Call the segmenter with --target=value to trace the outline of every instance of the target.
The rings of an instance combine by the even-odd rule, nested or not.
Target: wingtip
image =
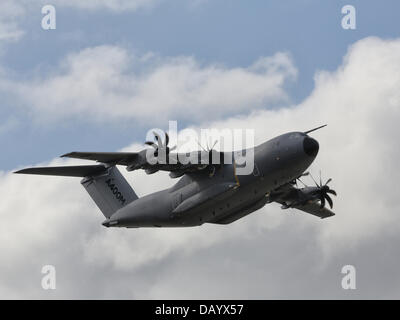
[[[335,216],[335,213],[331,212],[329,215],[323,216],[320,218],[323,219],[329,218]]]
[[[20,169],[22,170],[14,171],[13,174],[23,174],[27,173],[27,170],[29,169]]]

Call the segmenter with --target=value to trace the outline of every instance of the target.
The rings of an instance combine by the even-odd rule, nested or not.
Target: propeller
[[[321,172],[320,170],[320,174],[319,185],[316,181],[310,173],[310,175],[312,179],[316,185],[318,189],[318,197],[321,203],[320,205],[321,209],[325,207],[326,201],[327,201],[331,209],[333,208],[333,203],[332,198],[328,195],[331,194],[337,197],[337,194],[335,190],[331,189],[328,185],[332,180],[330,177],[324,185],[322,182]]]
[[[209,160],[208,164],[212,164],[212,158],[213,152],[215,152],[214,148],[218,142],[218,140],[215,140],[211,147],[210,147],[209,143],[209,139],[207,137],[207,141],[206,148],[205,148],[197,141],[198,144],[204,152],[208,154],[209,158]]]
[[[175,146],[171,148],[167,145],[169,145],[169,136],[166,131],[165,134],[165,138],[163,143],[161,136],[157,133],[158,132],[153,131],[154,139],[155,137],[155,142],[153,141],[146,141],[145,144],[150,146],[154,148],[155,150],[154,155],[157,157],[159,153],[160,150],[165,150],[165,154],[168,155],[170,151],[172,151],[176,149],[176,146]]]
[[[218,140],[215,140],[210,149],[209,140],[210,140],[207,136],[207,141],[206,148],[205,148],[197,141],[198,144],[205,153],[208,154],[208,164],[210,171],[209,176],[211,177],[215,174],[216,168],[214,164],[212,163],[213,159],[213,152],[218,152],[214,150],[214,148],[218,142]]]

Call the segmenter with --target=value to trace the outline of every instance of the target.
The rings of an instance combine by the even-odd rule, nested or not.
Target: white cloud
[[[77,0],[53,0],[53,4],[57,6],[70,7],[81,9],[88,9],[92,10],[97,9],[107,9],[119,12],[126,11],[134,11],[145,8],[150,8],[157,4],[163,0],[87,0],[83,1]]]
[[[205,120],[243,111],[250,107],[257,108],[273,103],[287,101],[287,96],[283,88],[286,81],[296,77],[296,70],[287,54],[279,53],[271,57],[262,57],[247,68],[229,68],[218,65],[202,65],[191,57],[179,57],[162,59],[150,54],[140,57],[131,56],[126,49],[114,46],[100,46],[93,48],[89,48],[70,55],[63,60],[59,69],[52,74],[23,83],[6,82],[8,91],[15,92],[23,99],[26,106],[33,109],[39,118],[48,117],[53,119],[68,116],[86,117],[87,121],[112,119],[149,120],[152,124],[164,122],[169,119]]]
[[[4,0],[0,2],[0,41],[14,41],[19,39],[25,32],[19,28],[18,22],[26,13],[25,7],[21,5],[15,1],[11,0]]]
[[[289,130],[304,130],[328,122],[328,127],[312,134],[320,141],[320,153],[313,167],[315,172],[322,168],[324,178],[333,177],[332,185],[339,195],[334,204],[337,215],[331,219],[320,220],[306,214],[293,215],[273,204],[229,226],[204,226],[200,228],[174,229],[110,230],[99,226],[103,218],[75,179],[23,176],[4,173],[0,178],[0,217],[0,253],[9,262],[1,266],[0,295],[26,297],[47,296],[40,288],[40,267],[50,261],[60,267],[60,287],[54,294],[58,297],[188,298],[208,297],[214,292],[213,298],[279,297],[308,298],[334,297],[349,298],[340,289],[340,266],[354,262],[359,271],[369,282],[357,290],[357,297],[395,297],[400,288],[389,278],[396,275],[400,261],[395,260],[399,230],[399,206],[397,197],[400,174],[397,168],[400,109],[400,39],[387,41],[376,38],[368,38],[353,44],[342,64],[335,72],[321,72],[317,74],[315,88],[309,97],[299,105],[284,109],[256,111],[245,117],[234,117],[211,124],[220,127],[255,127],[258,142]],[[140,172],[126,175],[140,194],[165,187],[173,183],[164,175],[147,176]],[[106,62],[107,76],[128,57],[122,49],[106,47],[101,50],[102,61]],[[92,70],[90,59],[84,59],[86,54],[96,60],[97,49],[81,52],[78,60],[73,56],[65,63],[69,75],[75,74],[75,70],[85,67]],[[203,74],[203,70],[191,61],[186,73]],[[258,65],[238,72],[246,78]],[[384,252],[392,267],[388,269],[388,264],[380,258]],[[218,83],[212,82],[207,87],[213,92]],[[89,94],[98,95],[97,91],[85,90]],[[377,274],[378,267],[385,271]]]
[[[340,192],[335,204],[336,217],[325,221],[320,228],[322,232],[321,242],[328,250],[337,245],[345,246],[354,245],[380,233],[393,224],[399,222],[398,214],[400,206],[396,199],[397,195],[395,183],[400,177],[397,165],[399,154],[397,146],[400,130],[397,123],[400,118],[400,40],[385,41],[378,38],[366,38],[353,45],[344,59],[342,66],[335,72],[319,72],[316,76],[315,88],[311,95],[298,106],[270,111],[260,111],[244,119],[232,119],[227,122],[216,123],[217,127],[229,126],[240,127],[250,123],[256,130],[258,143],[267,138],[289,130],[303,130],[327,123],[328,127],[312,134],[320,141],[320,153],[314,165],[316,175],[321,167],[325,179],[333,177],[333,186]]]
[[[78,10],[85,10],[91,12],[102,10],[107,10],[114,13],[130,13],[142,10],[150,10],[160,5],[165,0],[83,0],[54,0],[50,2],[46,0],[2,0],[0,3],[0,43],[6,41],[17,41],[25,34],[25,30],[21,26],[22,22],[32,17],[37,18],[43,6],[51,4],[58,10],[65,8],[70,8]],[[187,2],[191,6],[198,6],[203,0],[191,0]]]
[[[50,4],[55,6],[56,9],[69,8],[80,10],[87,10],[91,11],[98,10],[109,10],[116,13],[127,12],[134,12],[143,9],[150,9],[156,6],[164,0],[87,0],[83,1],[77,0],[54,0],[50,2],[46,0],[2,0],[0,3],[0,41],[14,41],[18,40],[23,36],[25,32],[20,25],[23,21],[31,16],[37,18],[37,16],[41,11],[42,6]]]

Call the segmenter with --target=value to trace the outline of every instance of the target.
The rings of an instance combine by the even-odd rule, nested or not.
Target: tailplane
[[[15,172],[21,174],[30,174],[47,175],[64,176],[83,177],[81,183],[107,219],[118,210],[130,203],[138,198],[133,189],[115,166],[97,165],[89,165],[87,166],[71,166],[51,167],[31,168],[25,169]]]

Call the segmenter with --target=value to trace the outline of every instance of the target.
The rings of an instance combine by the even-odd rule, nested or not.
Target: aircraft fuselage
[[[287,183],[299,177],[310,165],[316,157],[319,147],[318,142],[302,132],[291,132],[276,137],[255,147],[254,152],[254,169],[252,173],[247,175],[238,175],[236,163],[220,166],[213,175],[203,172],[186,174],[172,187],[140,198],[130,203],[116,212],[102,224],[108,227],[179,227],[198,226],[204,223],[227,224],[263,207],[267,202],[266,194]]]

